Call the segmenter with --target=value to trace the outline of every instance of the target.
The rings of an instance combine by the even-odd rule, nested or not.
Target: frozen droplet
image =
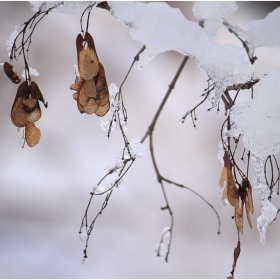
[[[87,237],[88,237],[87,232],[88,229],[87,228],[84,224],[81,228],[81,231],[79,235],[80,235],[80,238],[82,242],[86,241]]]
[[[130,154],[126,149],[124,157],[127,158],[141,158],[144,154],[145,150],[145,146],[141,143],[139,139],[134,137],[131,142],[129,146],[130,146]]]
[[[165,227],[163,230],[162,235],[162,239],[164,239],[168,237],[169,235],[170,237],[170,231],[171,231],[170,227]]]
[[[101,185],[93,186],[93,194],[97,194],[96,195],[105,193],[106,192],[111,189],[113,185],[111,184],[113,183],[110,183],[106,185]]]

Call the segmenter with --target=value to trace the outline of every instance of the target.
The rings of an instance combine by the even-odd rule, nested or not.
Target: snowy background
[[[221,217],[221,236],[217,235],[217,220],[213,211],[201,200],[190,192],[171,186],[166,187],[175,220],[172,246],[168,263],[157,257],[154,248],[164,227],[169,225],[169,214],[159,209],[165,205],[160,186],[157,182],[146,143],[146,152],[143,158],[138,159],[124,179],[123,185],[113,193],[109,204],[96,224],[89,245],[87,262],[82,266],[84,244],[79,239],[78,231],[92,188],[105,173],[104,168],[117,156],[122,148],[122,138],[116,130],[108,140],[98,117],[79,114],[70,86],[75,78],[73,65],[76,61],[75,39],[80,30],[80,15],[71,15],[51,13],[36,28],[31,47],[29,64],[40,72],[40,77],[34,77],[50,106],[46,109],[42,107],[42,117],[38,123],[43,134],[39,143],[35,148],[20,147],[15,126],[10,122],[10,112],[17,88],[0,71],[1,90],[0,101],[0,253],[0,278],[224,278],[230,274],[236,240],[236,228],[232,218],[233,208],[225,208],[220,200],[218,182],[221,171],[217,158],[217,150],[220,139],[220,128],[224,119],[223,110],[217,115],[216,111],[206,112],[212,103],[204,104],[197,112],[197,130],[193,128],[190,117],[183,125],[180,117],[200,101],[199,97],[206,86],[206,75],[200,71],[193,60],[189,60],[157,123],[154,135],[155,153],[160,171],[165,177],[192,188],[215,206]],[[142,71],[135,65],[123,89],[124,98],[129,117],[127,135],[130,139],[143,136],[183,57],[178,52],[167,52],[157,55]],[[95,9],[91,15],[89,31],[93,36],[100,61],[104,65],[108,84],[113,83],[119,86],[126,74],[134,57],[142,46],[139,42],[131,40],[128,29],[116,20],[105,10]],[[258,232],[255,225],[251,231],[246,221],[241,243],[241,253],[235,274],[236,278],[280,278],[280,269],[276,262],[279,255],[279,220],[267,229],[265,246],[260,245]],[[5,43],[16,25],[20,25],[32,16],[30,2],[0,2],[1,31],[0,36],[0,62],[8,61]],[[251,19],[262,19],[280,3],[274,2],[238,2],[238,11],[226,19],[245,29]],[[263,75],[280,65],[280,50],[260,48],[255,52],[258,59],[255,64],[257,75]],[[212,42],[242,44],[222,26]],[[192,12],[193,2],[170,2],[171,7],[179,7],[189,20],[197,21]],[[254,194],[256,212],[253,216],[254,224],[260,213],[260,197]],[[22,60],[14,64],[17,71],[22,73]],[[96,199],[96,204],[91,211],[98,210],[102,199]]]

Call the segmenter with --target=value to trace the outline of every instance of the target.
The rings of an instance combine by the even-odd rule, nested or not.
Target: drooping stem
[[[173,79],[170,85],[169,86],[168,90],[165,95],[151,123],[146,133],[143,138],[142,137],[141,143],[143,143],[147,137],[151,134],[154,129],[158,118],[168,98],[170,94],[174,88],[177,81],[186,63],[189,57],[187,56],[185,56]]]

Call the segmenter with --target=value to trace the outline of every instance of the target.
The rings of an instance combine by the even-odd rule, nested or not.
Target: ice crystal
[[[105,193],[106,192],[112,188],[113,186],[113,184],[111,183],[108,184],[104,186],[105,185],[101,185],[93,186],[93,194],[97,194],[96,195]]]
[[[119,88],[113,83],[111,83],[109,87],[110,97],[110,109],[105,116],[101,117],[100,118],[101,126],[105,132],[111,132],[116,129],[119,125],[122,127],[123,131],[127,131],[126,121],[125,117],[124,117],[122,105],[120,101],[116,96],[119,91]]]
[[[115,97],[115,95],[119,92],[119,88],[114,84],[116,83],[111,83],[109,87],[109,90],[111,98],[114,97]]]
[[[130,146],[130,148],[129,153],[126,149],[124,157],[125,159],[134,158],[141,158],[144,154],[145,150],[145,146],[142,144],[138,138],[133,138],[129,146]]]
[[[276,216],[277,212],[277,210],[275,206],[268,200],[264,200],[263,202],[262,200],[262,215],[257,218],[257,227],[259,231],[260,235],[260,242],[261,244],[265,244],[266,239],[265,234],[267,226],[273,221]]]
[[[31,75],[35,76],[39,76],[39,72],[35,69],[31,67],[29,67],[29,73],[30,77]],[[28,79],[26,77],[26,72],[24,68],[22,75],[21,75],[24,79]]]
[[[6,42],[6,44],[9,58],[11,56],[11,52],[14,42],[14,41],[18,34],[19,34],[17,30],[18,26],[15,26],[15,30],[11,33],[10,37]]]
[[[166,249],[164,244],[162,243],[157,243],[155,246],[155,250],[158,255],[158,256],[162,257],[166,257],[167,251],[167,249]]]
[[[262,213],[257,219],[257,227],[259,231],[260,235],[260,243],[264,245],[266,239],[265,235],[266,229],[268,225],[275,217],[277,213],[277,209],[276,208],[268,199],[269,197],[273,197],[271,198],[278,196],[273,192],[272,192],[268,186],[267,186],[265,177],[264,168],[265,163],[264,159],[260,158],[253,154],[252,154],[251,158],[253,163],[255,167],[255,175],[253,179],[253,183],[252,186],[254,191],[260,194],[262,201]]]
[[[112,162],[104,169],[108,171],[108,173],[117,172],[121,170],[123,168],[124,164],[123,160],[122,159],[117,157],[117,158],[112,161]]]

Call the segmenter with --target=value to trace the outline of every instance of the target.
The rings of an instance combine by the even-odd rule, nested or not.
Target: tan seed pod
[[[40,139],[41,135],[40,129],[33,123],[29,123],[26,127],[25,135],[26,141],[29,147],[33,147],[37,145]]]

